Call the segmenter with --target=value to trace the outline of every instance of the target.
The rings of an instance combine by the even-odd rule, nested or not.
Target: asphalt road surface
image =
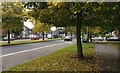
[[[33,59],[49,54],[54,52],[62,48],[69,46],[74,43],[76,42],[72,42],[70,41],[66,42],[62,40],[59,40],[57,41],[42,42],[38,43],[24,44],[18,45],[8,46],[0,47],[1,49],[2,47],[2,56],[1,54],[0,58],[2,58],[2,69],[3,71],[7,70],[12,67],[14,67],[14,66],[19,64],[24,63]]]

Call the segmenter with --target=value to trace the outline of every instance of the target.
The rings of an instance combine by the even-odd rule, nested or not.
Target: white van
[[[47,37],[48,39],[52,39],[54,37],[50,34],[48,34]]]

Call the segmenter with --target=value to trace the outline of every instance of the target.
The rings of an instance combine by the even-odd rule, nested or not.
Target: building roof
[[[28,29],[32,29],[34,26],[32,22],[27,22],[29,21],[25,22],[24,21],[24,26],[28,28]]]
[[[7,31],[5,29],[1,29],[0,27],[0,35],[3,34],[7,34]]]

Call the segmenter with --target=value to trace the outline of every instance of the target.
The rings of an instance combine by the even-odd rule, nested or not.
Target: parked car
[[[83,43],[87,43],[87,39],[81,39]]]
[[[5,37],[4,36],[3,41],[7,41],[8,39],[8,37]],[[10,41],[14,41],[14,38],[10,38]]]
[[[54,37],[50,34],[48,34],[47,37],[48,39],[52,39]]]
[[[95,37],[91,39],[94,41],[101,41],[105,40],[101,37]]]
[[[70,36],[65,36],[64,41],[72,41],[72,37]]]
[[[37,35],[33,35],[35,36],[31,37],[31,40],[39,40],[39,37]]]
[[[53,38],[58,38],[58,36],[57,35],[53,35]]]
[[[108,41],[119,41],[118,37],[112,37],[110,38],[105,39]]]

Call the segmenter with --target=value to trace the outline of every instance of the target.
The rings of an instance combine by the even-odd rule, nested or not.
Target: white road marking
[[[0,57],[4,57],[13,55],[22,53],[31,51],[36,50],[43,48],[44,48],[57,45],[60,44],[64,44],[62,43],[57,43],[59,44],[54,44],[46,46],[36,48],[28,50],[21,51],[8,54],[2,55]],[[68,42],[63,42],[66,43]]]

